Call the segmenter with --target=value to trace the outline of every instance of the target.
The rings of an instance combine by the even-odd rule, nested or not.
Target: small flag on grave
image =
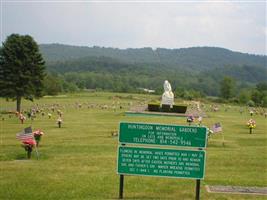
[[[214,134],[215,133],[222,132],[222,127],[220,123],[216,123],[212,126],[212,130]]]
[[[16,136],[17,139],[21,141],[25,144],[36,145],[36,142],[33,135],[31,127],[28,127],[24,129],[23,128],[22,132],[18,133]]]

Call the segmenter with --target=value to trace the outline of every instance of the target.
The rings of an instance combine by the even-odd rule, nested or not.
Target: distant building
[[[151,90],[146,88],[137,88],[145,92],[150,93],[155,93],[155,90]]]

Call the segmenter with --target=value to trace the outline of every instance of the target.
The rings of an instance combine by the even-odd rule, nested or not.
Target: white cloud
[[[197,3],[189,2],[150,3],[146,2],[140,3],[99,3],[43,3],[11,3],[5,2],[3,6],[3,36],[5,37],[9,34],[15,32],[23,34],[32,34],[39,43],[49,43],[54,42],[81,45],[90,45],[109,46],[122,48],[133,47],[141,47],[148,46],[155,47],[178,48],[192,46],[218,46],[227,48],[238,51],[262,54],[266,53],[266,2],[259,3],[213,2],[210,1]]]

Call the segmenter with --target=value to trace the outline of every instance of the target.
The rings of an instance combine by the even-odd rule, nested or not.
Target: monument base
[[[187,109],[186,112],[182,113],[168,112],[160,112],[160,111],[156,109],[153,111],[149,111],[147,106],[143,105],[144,106],[136,106],[131,108],[130,111],[126,111],[125,114],[125,115],[130,116],[161,116],[178,117],[188,117],[189,113],[192,116],[196,118],[200,116],[205,117],[207,116],[204,113],[195,111],[196,110]]]
[[[139,112],[141,111],[137,112],[131,111],[126,111],[125,114],[127,116],[161,116],[176,117],[187,117],[187,114],[183,113],[185,114],[179,113],[175,113],[159,112],[153,112],[147,111]]]
[[[149,103],[147,109],[148,111],[153,112],[159,112],[176,113],[182,114],[186,113],[187,109],[187,106],[185,105],[175,105],[175,104],[171,106],[172,105],[167,104],[163,104],[161,105],[154,103]]]

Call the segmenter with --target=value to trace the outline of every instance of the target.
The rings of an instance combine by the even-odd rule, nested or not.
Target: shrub
[[[149,103],[148,106],[148,111],[150,111],[159,112],[160,110],[160,104],[154,103]]]
[[[187,109],[187,106],[183,105],[173,105],[173,108],[171,110],[172,112],[177,113],[185,113]]]
[[[162,104],[161,111],[164,112],[171,112],[171,110],[170,105]]]
[[[247,102],[247,105],[250,107],[254,107],[255,105],[254,101],[250,100]]]

